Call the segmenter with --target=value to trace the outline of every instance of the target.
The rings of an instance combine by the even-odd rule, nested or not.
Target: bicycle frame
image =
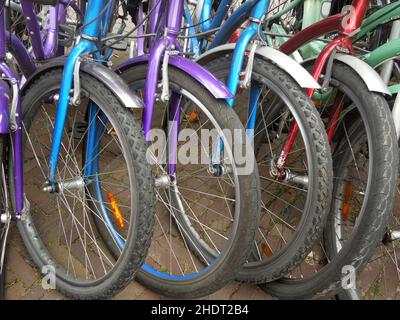
[[[49,162],[49,176],[48,185],[54,192],[56,181],[56,174],[59,151],[60,151],[62,137],[70,99],[70,95],[75,67],[78,60],[82,55],[98,49],[95,43],[99,37],[103,35],[104,31],[101,27],[103,22],[108,23],[110,16],[109,14],[103,15],[100,20],[99,15],[105,7],[107,3],[107,0],[89,0],[84,20],[84,27],[81,35],[68,57],[65,65],[57,107],[56,117],[54,127],[54,131]],[[90,139],[95,139],[94,135],[89,135]],[[88,145],[93,145],[95,144],[88,140]],[[91,155],[92,151],[87,154]],[[94,114],[93,112],[89,112],[90,114]]]
[[[200,54],[215,47],[227,42],[232,35],[249,17],[253,8],[258,4],[259,0],[247,0],[238,8],[231,15],[221,26],[223,19],[228,11],[233,0],[225,1],[221,2],[218,8],[215,16],[211,20],[211,6],[212,0],[206,0],[203,6],[202,13],[200,21],[204,21],[201,25],[200,31],[209,31],[217,27],[221,27],[212,43],[206,48],[204,44],[200,40],[196,38],[196,31],[192,26],[189,33],[191,37],[192,47],[192,50],[197,58]],[[189,26],[194,25],[185,1],[185,18]]]
[[[363,20],[359,28],[352,38],[353,43],[359,40],[380,25],[385,23],[400,16],[400,1],[396,1],[381,8],[364,19]],[[316,36],[303,42],[303,45],[298,47],[302,54],[302,59],[312,58],[316,53],[319,54],[325,46],[325,44],[317,41],[311,41],[319,38]],[[337,21],[342,19],[340,15],[336,15],[336,19],[332,18],[330,21],[331,25],[329,27],[327,22],[322,25],[322,26],[327,29],[321,30],[320,35],[327,33],[340,31],[340,25]],[[323,14],[319,17],[315,16],[307,22],[303,24],[303,31],[307,25],[308,26],[313,25],[315,29],[321,26],[320,24],[314,26],[314,24],[322,20]],[[280,12],[266,21],[277,19],[295,7],[295,5],[284,12]],[[288,40],[282,37],[278,39],[282,45]],[[283,34],[282,27],[274,30]],[[301,41],[301,38],[296,33],[295,37]],[[296,0],[293,3],[297,5]],[[314,32],[318,33],[318,29]]]
[[[182,49],[178,39],[181,29],[181,25],[184,9],[183,1],[179,0],[171,0],[167,8],[166,1],[151,0],[149,7],[152,9],[147,27],[147,32],[153,34],[157,34],[157,36],[153,36],[148,39],[149,54],[144,54],[134,58],[130,59],[117,67],[116,71],[121,72],[126,68],[139,63],[148,62],[148,67],[144,97],[145,107],[143,115],[143,128],[146,141],[150,142],[150,131],[152,124],[153,111],[156,99],[156,94],[158,79],[160,73],[161,65],[166,69],[171,65],[183,71],[204,85],[215,98],[223,99],[233,97],[223,84],[207,71],[192,61],[181,57]],[[178,137],[180,109],[175,97],[161,96],[162,101],[172,101],[171,114],[174,115],[169,121],[173,126],[171,133],[174,138],[171,140],[169,154],[171,158],[176,158],[177,152],[177,137]],[[170,163],[169,172],[172,177],[175,171],[175,165]],[[163,87],[169,79],[163,79]],[[143,54],[147,51],[142,46]],[[142,21],[140,15],[138,21]]]
[[[267,12],[269,5],[269,0],[260,0],[252,9],[250,13],[250,23],[238,39],[234,53],[230,71],[227,81],[228,88],[235,97],[239,84],[240,74],[242,70],[244,62],[245,52],[250,42],[258,32],[260,26],[258,22],[262,19],[263,15]],[[255,85],[251,85],[249,109],[249,120],[247,126],[248,127],[251,137],[254,130],[258,104],[258,97],[260,93],[260,89]],[[229,99],[228,102],[232,107],[234,103],[234,99]]]
[[[54,133],[49,163],[49,186],[54,188],[58,157],[60,149],[63,130],[68,109],[69,99],[69,93],[71,89],[75,64],[81,55],[97,49],[93,41],[100,36],[103,36],[106,31],[101,29],[102,24],[108,25],[111,15],[112,10],[107,10],[107,13],[100,19],[95,19],[106,4],[106,0],[98,1],[91,0],[88,5],[87,12],[85,16],[84,24],[88,24],[83,30],[81,38],[77,45],[73,48],[65,66],[64,77],[62,82],[56,116]],[[32,50],[34,58],[38,60],[47,59],[56,56],[57,42],[58,23],[65,18],[64,11],[63,4],[59,3],[56,7],[52,7],[50,13],[49,33],[45,43],[43,45],[42,37],[32,1],[28,0],[21,0],[21,8],[28,22],[27,27],[31,36]],[[23,209],[24,202],[23,198],[22,155],[21,133],[19,129],[15,133],[15,144],[14,167],[16,203],[16,212],[20,213]],[[11,38],[13,52],[18,64],[21,68],[25,77],[32,75],[36,69],[33,59],[28,53],[21,41],[17,37],[13,36]],[[12,81],[17,81],[18,77],[5,63],[5,53],[0,56],[0,70]],[[2,35],[0,39],[5,46],[7,34],[4,24]],[[1,106],[0,115],[8,111],[8,104]],[[4,129],[8,127],[8,123],[4,119],[4,123],[0,123],[0,127]],[[21,115],[20,105],[18,105],[17,113]],[[19,121],[16,125],[20,128],[21,123]]]
[[[155,100],[155,95],[159,68],[162,54],[168,49],[181,51],[180,45],[177,40],[180,29],[181,20],[183,15],[183,6],[182,1],[176,0],[176,3],[170,5],[167,26],[166,24],[167,35],[157,40],[152,48],[149,61],[149,69],[146,81],[145,100],[146,110],[143,117],[143,126],[147,142],[151,124],[152,116]],[[246,1],[245,5],[241,6],[237,11],[243,12],[249,9],[249,6],[253,6],[250,12],[250,16],[254,19],[246,30],[239,39],[234,55],[231,69],[227,84],[229,90],[233,96],[236,94],[238,86],[240,74],[243,64],[245,51],[249,43],[258,32],[259,25],[258,21],[260,20],[267,10],[269,5],[269,0],[259,0],[255,1]],[[248,113],[252,115],[248,125],[249,132],[253,132],[256,118],[257,98],[260,91],[255,87],[251,89],[252,97]],[[176,115],[174,118],[170,119],[171,123],[179,123],[178,119],[180,119],[179,106],[174,104],[171,113]],[[149,30],[155,32],[156,30],[154,26],[158,24],[159,18],[155,13],[151,20]],[[222,21],[219,14],[206,28],[213,28],[215,24]],[[223,1],[220,6],[219,12],[227,12],[227,5],[230,1]],[[175,143],[171,145],[170,155],[175,158],[176,156],[176,147]],[[173,175],[176,166],[171,165],[169,174]],[[172,128],[174,137],[177,136],[178,128]],[[231,98],[227,100],[232,107],[235,99]],[[211,5],[211,1],[207,0],[203,6]],[[232,31],[231,25],[226,26]],[[176,5],[176,8],[170,8]]]
[[[267,12],[269,7],[269,1],[248,0],[233,13],[224,23],[214,40],[210,45],[208,49],[211,51],[218,46],[228,41],[233,33],[245,21],[242,19],[248,19],[249,23],[238,39],[234,48],[232,62],[227,82],[228,88],[234,96],[238,89],[240,76],[244,63],[244,59],[250,43],[259,32],[260,24],[261,20]],[[254,137],[253,136],[257,113],[258,104],[257,103],[260,92],[260,88],[252,81],[250,91],[250,96],[248,110],[248,120],[246,128],[250,138]],[[228,102],[232,107],[234,104],[234,99],[229,99]],[[274,61],[278,58],[274,57],[268,57]],[[258,43],[253,43],[254,48]],[[313,83],[312,87],[317,87]]]
[[[361,0],[353,0],[352,4],[354,11],[347,24],[343,25],[342,22],[348,13],[343,13],[329,17],[314,24],[301,31],[280,47],[281,51],[289,55],[306,43],[323,35],[330,32],[339,30],[339,35],[324,48],[318,57],[313,68],[312,75],[316,81],[319,79],[331,55],[337,48],[347,50],[350,54],[354,54],[352,43],[352,35],[360,28],[363,18],[368,6],[369,1]],[[299,128],[296,122],[291,129],[287,140],[277,164],[278,170],[282,171],[294,142]],[[335,107],[333,108],[328,126],[328,138],[331,142],[343,105],[340,103],[335,103]],[[310,98],[313,96],[315,89],[307,89],[307,93]]]
[[[35,11],[35,4],[31,1],[21,0],[21,12],[27,17],[26,22],[30,36],[34,57],[35,59],[42,60],[52,58],[56,54],[58,38],[58,24],[65,22],[65,15],[66,17],[65,8],[70,5],[77,13],[81,12],[74,1],[63,0],[59,0],[56,6],[50,6],[49,11],[49,19],[44,27],[46,31],[44,44],[42,35],[36,15],[32,16]]]
[[[249,0],[244,2],[223,24],[220,30],[217,34],[213,42],[209,45],[208,50],[209,50],[228,40],[236,29],[243,23],[244,19],[249,19],[250,23],[238,39],[234,52],[231,67],[227,81],[227,87],[234,97],[235,96],[239,85],[240,74],[243,68],[245,53],[251,40],[255,37],[259,30],[259,23],[268,10],[270,0]],[[256,122],[257,98],[259,94],[259,88],[252,84],[251,91],[251,95],[249,107],[249,120],[247,124],[248,133],[252,136]],[[201,30],[207,31],[219,26],[222,22],[222,19],[228,11],[229,6],[233,1],[221,1],[214,18],[203,26]],[[201,21],[205,21],[210,18],[212,0],[205,0],[203,7],[203,11]],[[234,104],[234,98],[226,100],[232,108]],[[222,13],[223,17],[221,18]]]
[[[303,2],[303,9],[302,30],[309,26],[323,19],[328,17],[331,9],[331,4],[332,0],[294,0],[285,8],[266,20],[266,25],[268,25],[270,21],[274,21],[277,20],[286,14],[299,5]],[[307,44],[301,48],[302,57],[306,59],[306,58],[314,56],[320,52],[326,44],[317,40],[311,42]],[[285,29],[279,24],[273,23],[270,27],[270,32],[278,34],[286,35]],[[275,38],[281,45],[287,40],[285,37],[279,37],[279,36]],[[272,45],[271,40],[268,44]]]
[[[40,26],[35,11],[35,7],[31,1],[27,0],[21,0],[21,4],[11,8],[23,14],[28,22],[27,25],[27,29],[30,35],[32,46],[32,51],[30,54],[20,39],[14,35],[7,33],[7,41],[11,41],[9,49],[21,70],[24,77],[27,78],[35,72],[36,66],[33,60],[47,60],[64,54],[57,49],[58,39],[59,24],[65,22],[66,18],[66,7],[68,6],[72,8],[76,13],[82,17],[82,13],[74,1],[66,0],[60,0],[56,6],[50,6],[49,11],[49,18],[47,22],[47,26],[44,26],[44,32],[40,32]],[[8,1],[5,6],[10,5]]]
[[[377,67],[382,65],[382,69],[380,74],[384,82],[388,84],[391,78],[392,73],[394,65],[394,59],[400,56],[400,21],[394,21],[391,29],[391,33],[388,42],[377,48],[373,51],[361,57],[368,64],[375,69]],[[393,105],[392,112],[393,117],[395,125],[397,137],[400,138],[400,94],[399,96],[400,88],[400,84],[397,83],[389,87],[389,91],[393,94],[397,94]]]
[[[8,42],[11,51],[24,76],[27,77],[34,73],[36,67],[31,56],[19,38],[14,35],[10,35],[6,30],[5,19],[5,12],[3,9],[0,15],[0,71],[9,83],[12,91],[13,100],[9,102],[8,88],[0,87],[2,94],[0,98],[0,134],[7,134],[11,133],[13,145],[12,154],[14,165],[15,211],[16,217],[20,216],[24,208],[24,203],[22,137],[22,113],[20,99],[20,76],[13,71],[7,64],[6,57]],[[56,54],[58,25],[59,19],[63,20],[64,12],[60,4],[55,7],[51,8],[50,17],[48,27],[48,33],[45,42],[43,41],[38,22],[32,1],[28,0],[21,0],[21,10],[26,18],[28,31],[31,36],[32,49],[32,53],[35,58],[39,60],[47,59],[52,57]],[[5,0],[0,0],[0,6],[5,6]]]

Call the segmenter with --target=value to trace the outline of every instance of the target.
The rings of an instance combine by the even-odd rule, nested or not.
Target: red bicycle
[[[398,158],[396,136],[390,110],[383,96],[389,92],[378,74],[365,63],[354,56],[355,51],[352,41],[353,36],[358,32],[369,3],[367,0],[354,0],[347,11],[327,18],[310,26],[296,34],[281,46],[281,51],[290,55],[307,43],[326,34],[336,34],[315,60],[304,62],[312,71],[313,77],[321,83],[321,90],[309,89],[307,93],[312,98],[324,121],[333,152],[334,170],[334,187],[330,213],[324,231],[324,237],[301,264],[285,278],[264,286],[264,290],[280,298],[309,298],[319,294],[333,294],[344,288],[348,289],[348,280],[355,279],[356,274],[370,258],[378,242],[382,240],[392,208],[396,187]],[[280,157],[276,164],[277,172],[282,172],[291,150],[299,128],[294,122]],[[264,142],[261,137],[255,144]]]

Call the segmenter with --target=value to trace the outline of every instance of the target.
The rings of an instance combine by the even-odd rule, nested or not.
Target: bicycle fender
[[[362,60],[353,56],[344,54],[335,54],[335,60],[343,63],[347,65],[355,71],[362,79],[370,91],[377,92],[389,95],[391,95],[387,86],[383,81],[380,76],[372,67]]]
[[[226,99],[233,98],[233,96],[223,83],[208,71],[197,63],[180,56],[169,56],[169,65],[171,65],[182,71],[201,83],[216,99]],[[115,68],[115,71],[120,74],[130,67],[143,63],[147,63],[149,59],[149,55],[144,55],[132,58],[124,62],[120,65]]]
[[[125,82],[112,70],[100,64],[86,61],[82,61],[80,67],[80,71],[89,75],[102,82],[107,88],[113,92],[123,105],[127,108],[143,108],[144,105],[141,99],[133,92],[129,88]],[[54,69],[63,69],[66,62],[66,57],[58,57],[40,67],[27,79],[22,88],[22,94],[42,75]]]
[[[318,89],[321,87],[318,83],[301,65],[291,58],[278,50],[267,46],[259,46],[256,51],[256,56],[265,60],[269,60],[271,61],[285,71],[303,88],[311,88]],[[230,43],[213,48],[201,55],[196,61],[204,66],[208,62],[216,58],[227,54],[235,50],[236,44],[234,43]]]

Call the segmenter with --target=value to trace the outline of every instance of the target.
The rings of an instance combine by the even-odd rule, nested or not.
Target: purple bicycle
[[[37,16],[37,4],[50,5],[50,24],[57,30],[62,12],[71,1],[45,1],[21,0],[20,5],[26,19],[31,48],[27,49],[19,38],[6,32],[5,23],[6,19],[5,0],[0,2],[0,93],[0,117],[1,243],[1,275],[3,275],[6,240],[11,222],[15,222],[30,255],[41,273],[47,276],[49,288],[56,289],[70,297],[82,299],[109,298],[125,287],[132,279],[144,261],[152,234],[154,218],[153,209],[154,180],[146,156],[146,147],[141,127],[130,110],[143,108],[142,102],[113,71],[99,63],[104,57],[90,52],[100,51],[114,12],[114,0],[90,0],[87,5],[83,24],[77,28],[78,36],[67,59],[62,56],[48,60],[60,54],[57,32],[43,31]],[[9,65],[14,60],[22,74],[16,74]],[[101,237],[98,230],[106,231],[109,237]],[[111,237],[114,251],[109,250]]]
[[[145,109],[136,116],[142,119],[144,134],[149,147],[148,153],[155,177],[156,217],[153,241],[144,265],[137,276],[137,280],[147,287],[164,295],[176,298],[192,298],[211,294],[233,280],[241,266],[245,263],[251,249],[259,219],[259,181],[252,148],[243,126],[235,113],[225,101],[232,96],[225,86],[210,73],[194,62],[184,58],[179,38],[183,16],[183,0],[152,0],[149,4],[149,10],[143,21],[147,21],[147,41],[138,41],[143,45],[138,51],[144,53],[125,62],[116,69],[132,90],[145,101]],[[192,249],[200,244],[206,250],[201,251]],[[99,228],[104,239],[110,234]]]

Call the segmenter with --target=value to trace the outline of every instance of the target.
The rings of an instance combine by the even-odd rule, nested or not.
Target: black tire
[[[0,300],[4,300],[5,296],[5,290],[6,264],[6,260],[5,258],[2,271],[0,273]],[[1,257],[3,253],[2,250],[2,245],[4,236],[5,228],[4,224],[0,223],[0,255]],[[3,139],[4,138],[0,137],[0,150],[3,150]],[[3,152],[0,152],[0,163],[4,162],[3,161]],[[0,208],[1,208],[0,212],[2,212],[2,209],[3,205],[1,201],[0,203]],[[2,175],[0,170],[0,180]]]
[[[257,168],[254,164],[254,170],[247,174],[237,176],[240,191],[238,195],[241,204],[235,210],[239,216],[235,220],[235,232],[231,231],[226,250],[220,255],[216,263],[201,275],[185,280],[173,280],[159,277],[142,268],[137,275],[137,280],[151,290],[170,297],[186,299],[208,295],[222,288],[228,283],[234,279],[239,269],[245,262],[249,254],[259,220],[259,181]],[[206,88],[193,78],[172,66],[169,66],[169,74],[170,88],[176,92],[187,91],[197,99],[207,110],[222,129],[234,130],[244,131],[243,127],[235,113],[229,107],[224,100],[216,100]],[[142,88],[145,82],[147,71],[147,65],[141,64],[124,70],[121,75],[131,88],[138,87]],[[248,140],[244,138],[241,142],[243,148],[248,147]],[[250,160],[254,163],[254,157],[252,152]],[[182,220],[182,224],[187,223]]]
[[[398,159],[397,141],[393,122],[388,104],[380,94],[369,91],[365,84],[351,68],[341,63],[335,63],[333,68],[331,85],[339,89],[349,97],[352,106],[356,106],[358,113],[356,118],[354,112],[347,113],[350,121],[345,120],[337,127],[349,125],[351,129],[347,131],[346,135],[357,137],[361,124],[368,142],[368,152],[369,170],[366,190],[363,204],[357,216],[353,231],[344,243],[339,253],[331,257],[328,264],[322,265],[313,273],[297,279],[284,278],[278,281],[261,286],[265,291],[276,297],[284,299],[306,299],[318,296],[332,295],[341,290],[342,272],[344,266],[352,266],[356,271],[361,270],[368,261],[373,253],[377,244],[381,241],[392,210],[396,186]],[[343,142],[344,136],[343,130],[337,130],[340,140],[333,159],[334,163],[334,168],[345,160],[341,155],[343,150],[340,143]],[[327,221],[331,224],[335,216],[333,205]],[[326,245],[331,245],[332,237],[325,236]]]
[[[269,61],[256,57],[254,63],[252,78],[259,86],[264,85],[281,98],[277,103],[268,102],[263,104],[264,112],[259,109],[254,132],[254,150],[259,159],[261,145],[266,142],[265,136],[264,123],[270,123],[277,118],[277,113],[281,111],[282,104],[292,106],[292,114],[297,114],[297,122],[304,129],[297,135],[301,135],[309,155],[307,159],[309,171],[308,195],[306,198],[301,220],[296,226],[296,231],[286,238],[287,242],[281,247],[277,253],[260,261],[251,261],[244,266],[237,277],[239,281],[258,283],[269,282],[280,278],[285,275],[303,260],[310,251],[314,242],[320,237],[328,213],[331,199],[332,181],[332,166],[331,153],[324,127],[318,112],[310,100],[296,82],[289,75]],[[229,73],[231,62],[230,55],[213,60],[205,65],[208,70],[219,78],[225,80]],[[264,209],[261,216],[268,215],[268,210]],[[239,112],[242,105],[233,109]],[[271,190],[267,192],[272,192],[274,186],[271,182]],[[260,165],[265,165],[262,159]],[[243,120],[242,121],[246,121],[246,115]]]
[[[365,265],[364,269],[357,274],[356,288],[349,293],[346,289],[338,295],[340,300],[345,300],[354,299],[354,293],[358,293],[358,298],[366,300],[398,299],[400,294],[399,287],[400,287],[399,276],[396,270],[398,262],[400,244],[397,234],[400,229],[399,210],[399,186],[398,184],[395,201],[395,204],[383,237],[376,248],[374,253],[370,259]],[[388,103],[391,110],[392,110],[396,98],[395,94],[390,97],[385,97]],[[332,242],[332,245],[326,248],[334,253],[337,251],[336,243]],[[330,234],[327,232],[327,238]]]
[[[5,174],[7,171],[7,148],[8,142],[7,144],[8,136],[6,135],[0,135],[0,188],[1,192],[0,201],[0,212],[4,213],[3,212],[5,198],[3,190],[3,167]],[[5,247],[6,252],[2,253],[3,247],[3,242],[7,240],[6,238],[6,226],[2,223],[0,223],[0,258],[4,254],[3,268],[0,274],[0,300],[5,300],[5,287],[6,283],[5,283],[7,264],[7,243]],[[8,180],[6,175],[5,180],[7,184]]]
[[[3,268],[1,272],[0,273],[0,300],[4,300],[5,298],[5,286],[6,268],[6,258],[5,256]],[[0,224],[0,243],[1,245],[3,241],[3,237],[5,229],[5,228],[3,224]],[[0,256],[3,254],[2,249],[0,246]]]
[[[5,296],[5,270],[3,270],[3,271],[0,275],[0,300],[4,300]]]
[[[84,73],[81,73],[81,86],[84,97],[89,97],[100,109],[114,129],[111,133],[111,140],[118,136],[121,147],[121,153],[125,158],[128,170],[128,183],[132,186],[130,196],[132,216],[128,224],[130,228],[126,236],[125,243],[118,259],[110,268],[108,273],[99,277],[94,281],[86,276],[85,280],[76,279],[67,272],[49,252],[46,247],[48,243],[42,242],[38,234],[33,217],[34,209],[22,221],[18,222],[18,228],[29,253],[41,272],[42,267],[49,264],[55,266],[56,276],[56,289],[70,297],[78,299],[103,299],[110,298],[125,287],[133,278],[145,259],[151,240],[154,221],[154,209],[153,180],[150,167],[146,160],[146,148],[143,135],[139,125],[130,112],[108,88],[98,80]],[[57,69],[46,73],[30,85],[22,99],[22,104],[24,115],[24,141],[27,148],[30,144],[27,135],[44,99],[58,91],[62,80],[62,69]],[[31,195],[27,193],[27,199],[32,200]]]

